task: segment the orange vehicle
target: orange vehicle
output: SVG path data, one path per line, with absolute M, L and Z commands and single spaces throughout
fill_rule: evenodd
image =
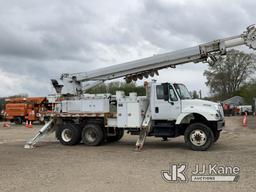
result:
M 47 104 L 48 106 L 47 98 L 45 97 L 31 97 L 29 98 L 10 98 L 5 100 L 6 103 L 5 108 L 5 116 L 6 120 L 8 120 L 17 124 L 21 124 L 27 120 L 30 121 L 40 121 L 40 113 L 47 110 Z

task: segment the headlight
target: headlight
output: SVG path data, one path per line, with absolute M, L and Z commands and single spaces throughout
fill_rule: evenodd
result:
M 222 111 L 223 110 L 221 105 L 219 104 L 220 105 L 215 105 L 215 108 L 217 112 L 215 116 L 216 116 L 216 119 L 222 119 L 223 118 Z
M 223 119 L 223 116 L 220 110 L 217 110 L 218 117 L 219 119 Z
M 220 118 L 220 114 L 216 113 L 215 116 L 215 117 L 218 121 Z

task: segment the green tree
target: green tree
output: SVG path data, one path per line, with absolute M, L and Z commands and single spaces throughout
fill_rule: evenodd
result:
M 140 96 L 142 96 L 146 94 L 145 92 L 145 88 L 142 86 L 138 86 L 134 83 L 130 83 L 128 84 L 124 82 L 110 82 L 112 83 L 102 84 L 101 84 L 86 91 L 88 93 L 94 94 L 101 93 L 109 93 L 114 95 L 116 92 L 117 91 L 124 91 L 127 96 L 130 92 L 135 92 Z
M 235 95 L 238 95 L 243 97 L 245 101 L 246 104 L 252 105 L 253 103 L 253 98 L 256 98 L 256 79 L 254 80 L 252 80 L 248 83 L 247 83 L 241 87 L 238 91 L 235 92 Z
M 194 92 L 193 90 L 191 94 L 193 99 L 198 99 L 199 97 L 199 95 L 195 89 Z
M 207 79 L 206 85 L 210 87 L 210 92 L 216 97 L 221 100 L 226 99 L 230 97 L 247 81 L 256 70 L 255 59 L 255 54 L 247 54 L 241 51 L 235 50 L 233 49 L 227 52 L 226 56 L 218 56 L 216 61 L 214 65 L 210 66 L 204 73 Z
M 5 102 L 5 98 L 0 98 L 0 114 L 1 112 L 4 108 Z
M 28 94 L 24 94 L 26 93 L 22 94 L 13 95 L 6 97 L 7 98 L 27 98 L 28 96 Z

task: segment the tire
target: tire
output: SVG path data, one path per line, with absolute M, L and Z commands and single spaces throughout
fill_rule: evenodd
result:
M 61 125 L 61 127 L 57 128 L 56 133 L 56 137 L 60 142 L 61 144 L 66 145 L 75 145 L 79 143 L 80 143 L 81 139 L 81 131 L 78 127 L 71 123 L 69 123 Z
M 121 140 L 124 134 L 124 130 L 122 129 L 116 129 L 116 135 L 114 136 L 109 136 L 107 139 L 108 142 L 115 142 Z
M 216 131 L 216 133 L 214 135 L 214 142 L 217 142 L 220 136 L 220 131 Z
M 14 122 L 16 125 L 19 125 L 23 123 L 23 121 L 21 117 L 15 117 Z
M 86 125 L 85 126 L 82 133 L 82 139 L 84 144 L 90 146 L 97 146 L 101 144 L 103 142 L 104 138 L 104 134 L 102 129 L 98 124 L 90 123 Z
M 189 125 L 185 131 L 184 136 L 185 142 L 192 150 L 199 151 L 204 151 L 208 149 L 212 144 L 214 141 L 214 135 L 212 131 L 209 127 L 204 124 L 200 123 L 196 123 Z
M 60 132 L 62 128 L 62 126 L 65 126 L 63 125 L 60 126 L 59 124 L 57 127 L 56 125 L 55 134 L 56 139 L 60 141 L 61 133 Z

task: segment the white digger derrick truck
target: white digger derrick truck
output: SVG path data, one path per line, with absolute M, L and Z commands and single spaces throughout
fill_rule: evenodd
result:
M 193 62 L 193 63 L 206 62 L 210 64 L 214 64 L 216 54 L 226 55 L 226 49 L 237 46 L 245 45 L 252 49 L 256 50 L 256 27 L 253 25 L 248 27 L 241 35 L 231 37 L 217 40 L 190 48 L 158 55 L 138 60 L 112 66 L 83 73 L 62 74 L 59 82 L 56 80 L 52 80 L 52 84 L 61 99 L 58 100 L 54 112 L 45 114 L 45 117 L 50 120 L 38 131 L 37 135 L 26 143 L 25 148 L 32 148 L 43 137 L 47 134 L 54 131 L 58 140 L 65 145 L 74 145 L 82 142 L 86 145 L 95 146 L 99 145 L 105 141 L 117 141 L 122 138 L 125 130 L 132 135 L 138 135 L 138 139 L 136 145 L 136 149 L 141 149 L 144 143 L 146 136 L 152 136 L 164 138 L 173 137 L 184 135 L 185 142 L 192 150 L 206 150 L 218 139 L 225 122 L 222 107 L 218 104 L 213 102 L 202 100 L 195 100 L 191 98 L 186 88 L 183 84 L 173 83 L 158 83 L 153 81 L 145 85 L 146 92 L 146 96 L 139 96 L 135 93 L 130 93 L 128 97 L 121 91 L 117 91 L 115 96 L 106 93 L 100 94 L 85 94 L 86 90 L 108 80 L 124 77 L 127 83 L 151 76 L 158 75 L 158 70 L 169 67 L 173 68 L 177 65 Z

